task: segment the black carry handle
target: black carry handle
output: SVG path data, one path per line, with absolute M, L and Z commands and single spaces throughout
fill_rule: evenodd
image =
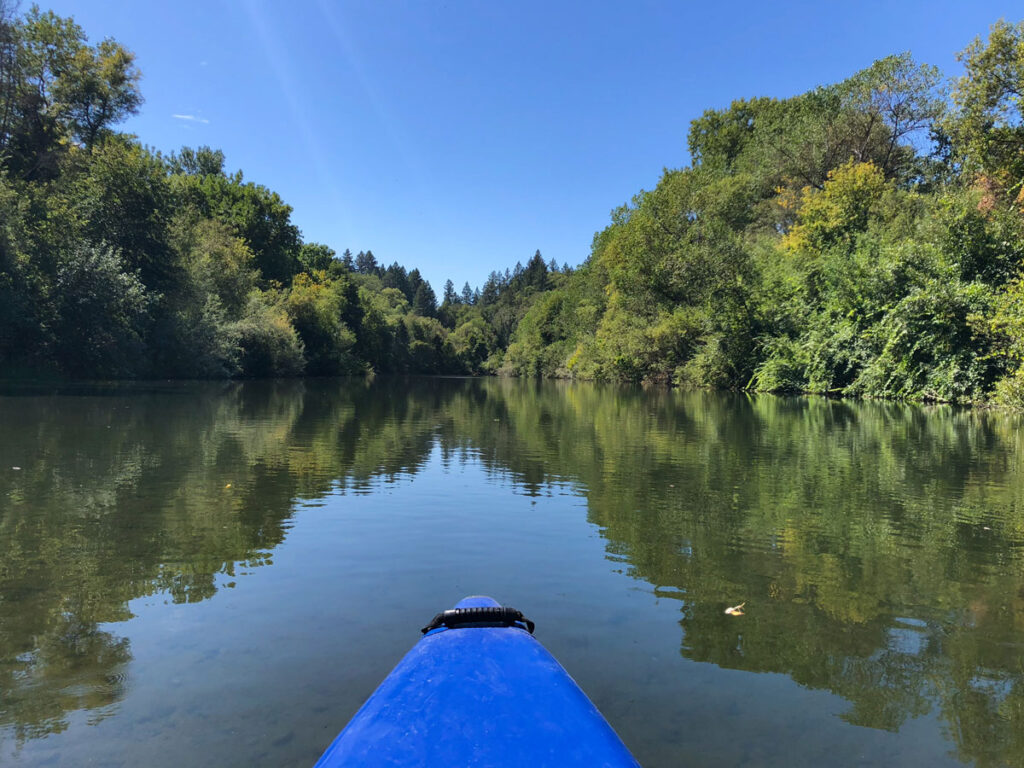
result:
M 485 607 L 455 608 L 437 614 L 428 625 L 421 630 L 423 634 L 440 627 L 455 628 L 473 625 L 512 627 L 521 624 L 532 635 L 536 624 L 523 616 L 520 610 L 505 606 L 487 606 Z

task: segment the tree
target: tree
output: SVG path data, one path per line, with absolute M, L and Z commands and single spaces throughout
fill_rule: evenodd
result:
M 256 350 L 265 346 L 264 341 L 279 334 L 270 326 L 277 323 L 264 309 L 265 302 L 258 288 L 258 275 L 253 264 L 253 254 L 241 239 L 234 235 L 230 226 L 214 219 L 196 219 L 191 210 L 183 210 L 176 215 L 170 226 L 170 245 L 179 270 L 161 298 L 159 314 L 149 335 L 152 365 L 161 375 L 194 378 L 222 378 L 239 375 L 275 375 L 286 371 L 288 366 L 252 369 L 248 367 L 261 353 Z
M 479 298 L 479 302 L 487 306 L 496 302 L 505 282 L 497 271 L 492 271 L 485 282 Z
M 107 245 L 96 246 L 79 244 L 59 256 L 54 285 L 57 297 L 58 326 L 56 334 L 60 364 L 67 373 L 78 376 L 120 376 L 141 374 L 144 347 L 143 336 L 149 299 L 144 286 L 136 274 L 129 271 L 117 252 Z
M 930 129 L 942 119 L 946 109 L 947 95 L 940 72 L 936 67 L 916 63 L 908 52 L 880 59 L 847 81 L 847 106 L 856 116 L 854 131 L 859 131 L 862 137 L 860 145 L 853 143 L 853 158 L 860 162 L 874 162 L 889 178 L 906 172 L 915 150 L 928 136 Z M 879 123 L 884 127 L 881 145 L 872 146 L 874 126 Z
M 408 274 L 409 285 L 410 291 L 414 294 L 419 289 L 420 285 L 424 282 L 421 274 L 419 268 L 413 268 Z
M 132 272 L 136 271 L 149 289 L 163 293 L 179 278 L 178 268 L 170 254 L 167 228 L 173 197 L 162 163 L 157 157 L 126 137 L 114 136 L 104 141 L 89 153 L 79 153 L 74 157 L 80 161 L 79 172 L 67 181 L 68 194 L 81 229 L 76 234 L 93 243 L 104 242 L 118 252 Z
M 221 150 L 214 150 L 205 145 L 195 149 L 185 146 L 177 153 L 172 153 L 167 160 L 168 170 L 172 173 L 201 176 L 210 175 L 225 175 L 224 170 L 225 155 Z
M 230 175 L 192 175 L 178 174 L 170 177 L 178 206 L 192 206 L 205 218 L 217 218 L 228 223 L 238 237 L 242 238 L 253 252 L 256 265 L 265 281 L 275 281 L 287 285 L 300 269 L 299 254 L 301 242 L 299 230 L 291 221 L 292 208 L 283 202 L 278 194 L 261 185 L 244 182 L 241 172 Z
M 442 305 L 452 305 L 460 303 L 460 299 L 455 290 L 453 281 L 449 279 L 445 281 Z
M 548 286 L 548 267 L 543 258 L 538 249 L 528 262 L 523 272 L 523 279 L 526 285 L 540 291 L 545 290 Z
M 355 270 L 362 274 L 377 274 L 379 271 L 379 266 L 372 252 L 368 250 L 364 252 L 360 251 L 355 258 Z
M 843 82 L 819 87 L 801 95 L 782 100 L 763 98 L 733 102 L 727 110 L 709 110 L 691 124 L 689 146 L 694 166 L 717 173 L 748 173 L 758 181 L 763 195 L 771 194 L 779 185 L 822 188 L 829 171 L 851 160 L 874 163 L 889 178 L 910 179 L 917 172 L 914 163 L 917 148 L 944 113 L 945 95 L 937 68 L 918 64 L 906 53 L 883 58 Z
M 22 19 L 14 21 L 8 5 L 0 11 L 0 58 L 6 70 L 0 77 L 0 148 L 7 166 L 23 179 L 54 178 L 58 159 L 74 142 L 90 149 L 111 132 L 112 126 L 137 111 L 142 101 L 138 87 L 139 73 L 134 63 L 134 55 L 112 39 L 106 39 L 94 47 L 87 45 L 84 31 L 70 18 L 62 18 L 50 11 L 44 13 L 34 6 Z
M 304 273 L 297 275 L 285 298 L 284 307 L 303 344 L 308 372 L 315 375 L 327 375 L 354 372 L 357 363 L 349 352 L 356 342 L 356 336 L 343 320 L 349 295 L 347 289 L 348 278 L 331 280 L 321 271 L 310 274 Z
M 12 122 L 15 118 L 15 103 L 19 79 L 19 32 L 18 23 L 14 16 L 15 4 L 10 0 L 0 0 L 0 153 L 2 153 L 9 141 Z
M 336 254 L 334 250 L 324 244 L 316 243 L 303 243 L 300 248 L 299 253 L 299 261 L 305 272 L 312 274 L 316 270 L 327 271 L 335 260 Z
M 1024 199 L 1024 85 L 1024 22 L 1012 24 L 1002 20 L 993 25 L 987 42 L 978 38 L 959 55 L 966 73 L 956 81 L 953 97 L 959 111 L 950 124 L 950 132 L 971 170 L 992 175 L 999 185 Z
M 385 270 L 381 276 L 381 283 L 384 288 L 395 288 L 401 291 L 410 302 L 413 299 L 414 291 L 410 283 L 407 271 L 404 267 L 395 262 Z
M 744 153 L 753 137 L 759 116 L 775 103 L 774 99 L 761 98 L 757 99 L 733 101 L 727 110 L 706 110 L 701 116 L 691 122 L 688 137 L 688 145 L 692 164 L 724 172 L 732 171 L 737 161 Z
M 484 364 L 496 348 L 498 343 L 493 328 L 479 315 L 471 317 L 465 322 L 458 326 L 449 337 L 450 346 L 465 369 L 465 372 L 475 374 L 483 372 Z
M 468 281 L 466 281 L 461 292 L 461 300 L 463 304 L 470 305 L 474 303 L 474 293 Z
M 805 249 L 820 253 L 824 249 L 840 241 L 849 244 L 855 235 L 866 230 L 871 215 L 875 213 L 888 187 L 885 177 L 879 169 L 871 163 L 856 163 L 852 161 L 830 172 L 822 192 L 810 186 L 804 189 L 798 221 L 783 238 L 783 247 L 794 251 Z
M 437 302 L 435 293 L 427 281 L 420 281 L 415 291 L 412 303 L 412 311 L 416 314 L 425 317 L 435 317 L 437 310 Z
M 134 64 L 134 54 L 110 39 L 105 39 L 94 48 L 82 46 L 75 51 L 70 73 L 57 78 L 54 88 L 55 97 L 65 105 L 63 111 L 74 135 L 88 148 L 94 146 L 98 139 L 109 132 L 111 125 L 138 111 L 143 99 L 137 88 L 140 75 Z

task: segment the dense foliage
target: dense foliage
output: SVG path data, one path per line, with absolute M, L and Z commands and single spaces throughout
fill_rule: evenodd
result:
M 998 22 L 986 41 L 977 40 L 961 54 L 966 73 L 948 87 L 935 69 L 915 63 L 907 54 L 885 58 L 845 81 L 784 100 L 764 98 L 733 102 L 727 109 L 707 111 L 692 123 L 689 138 L 692 167 L 666 171 L 657 185 L 614 212 L 611 224 L 596 236 L 588 263 L 531 307 L 514 335 L 503 364 L 508 373 L 671 382 L 690 385 L 979 402 L 994 392 L 1007 403 L 1024 403 L 1022 260 L 1024 256 L 1024 142 L 1020 94 L 1024 92 L 1024 25 Z
M 92 45 L 73 20 L 34 8 L 19 17 L 0 0 L 0 370 L 4 376 L 224 378 L 386 372 L 477 372 L 502 347 L 525 308 L 507 296 L 510 284 L 547 288 L 547 267 L 486 285 L 483 298 L 470 290 L 441 304 L 418 270 L 379 264 L 371 251 L 341 255 L 323 244 L 305 242 L 291 219 L 292 209 L 275 192 L 225 170 L 223 153 L 204 146 L 165 156 L 114 130 L 116 123 L 137 111 L 142 102 L 133 54 L 111 39 Z
M 18 17 L 0 2 L 0 358 L 6 375 L 226 377 L 379 372 L 493 373 L 661 382 L 683 385 L 975 402 L 995 397 L 1008 404 L 1024 404 L 1024 121 L 1024 23 L 999 22 L 961 54 L 965 74 L 951 82 L 906 54 L 890 56 L 845 80 L 788 99 L 754 98 L 703 113 L 690 127 L 690 167 L 666 171 L 656 186 L 613 212 L 610 225 L 595 236 L 590 258 L 577 270 L 546 263 L 539 252 L 523 267 L 492 273 L 481 289 L 446 284 L 440 300 L 418 270 L 379 264 L 371 251 L 339 255 L 326 245 L 304 242 L 280 196 L 225 169 L 223 153 L 203 147 L 163 156 L 113 128 L 142 104 L 134 55 L 110 39 L 91 46 L 74 21 L 34 9 Z

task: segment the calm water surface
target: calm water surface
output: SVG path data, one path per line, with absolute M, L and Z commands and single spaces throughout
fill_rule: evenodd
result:
M 538 624 L 537 635 L 587 691 L 646 768 L 688 766 L 1024 765 L 1024 446 L 1018 421 L 1005 415 L 887 404 L 671 392 L 502 380 L 376 380 L 209 385 L 171 384 L 9 391 L 0 396 L 0 764 L 16 766 L 309 766 L 417 637 L 424 621 L 468 593 L 484 593 L 520 608 Z M 724 608 L 745 601 L 745 616 L 726 616 Z

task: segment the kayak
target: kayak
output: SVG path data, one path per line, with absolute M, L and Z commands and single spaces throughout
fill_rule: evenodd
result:
M 423 636 L 380 685 L 324 753 L 314 768 L 394 766 L 404 768 L 416 766 L 536 766 L 639 767 L 636 761 L 594 705 L 550 653 L 531 635 L 535 626 L 516 609 L 503 607 L 488 597 L 468 597 L 454 608 L 437 615 L 423 630 Z

